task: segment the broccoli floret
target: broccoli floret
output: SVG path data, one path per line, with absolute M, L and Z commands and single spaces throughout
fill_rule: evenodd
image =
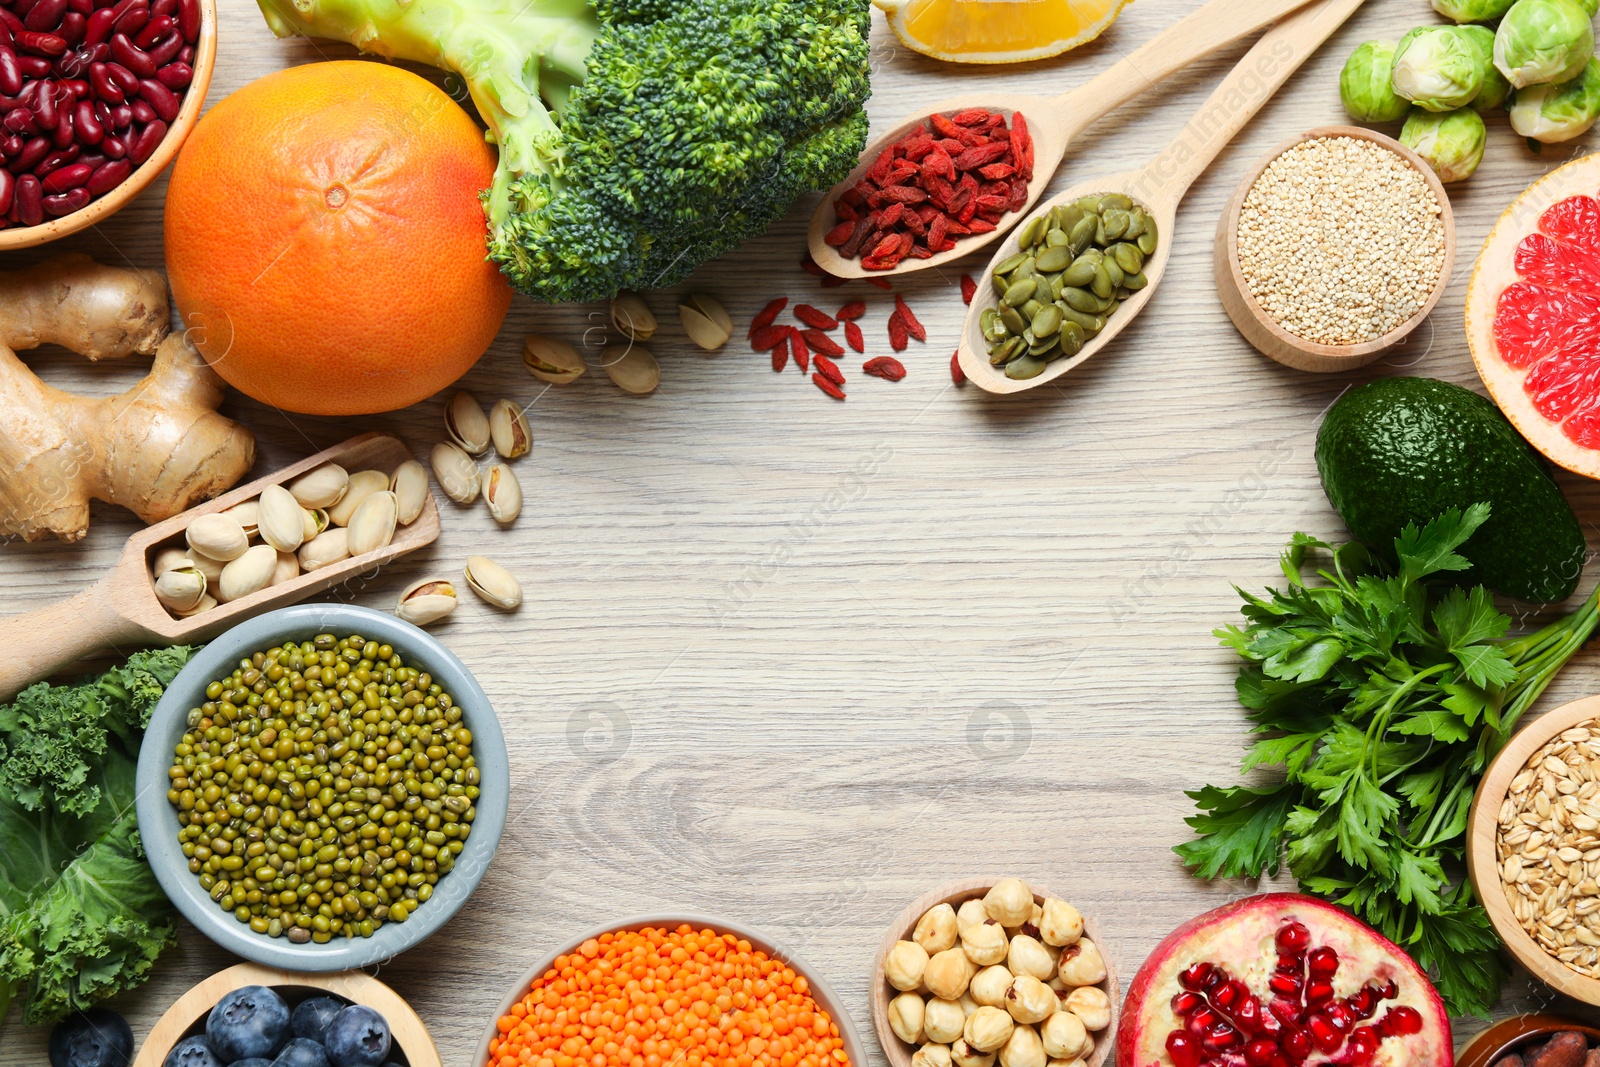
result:
M 258 0 L 273 32 L 337 38 L 379 55 L 437 65 L 459 75 L 500 149 L 499 169 L 484 199 L 489 225 L 489 254 L 520 291 L 551 301 L 601 299 L 623 288 L 657 288 L 677 282 L 699 265 L 763 231 L 803 192 L 826 188 L 849 173 L 865 144 L 869 22 L 865 0 Z

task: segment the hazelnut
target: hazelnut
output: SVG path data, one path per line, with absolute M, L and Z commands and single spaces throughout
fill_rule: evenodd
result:
M 999 1051 L 999 1059 L 1002 1067 L 1045 1067 L 1046 1057 L 1039 1035 L 1031 1026 L 1018 1026 L 1013 1031 L 1007 1042 Z
M 990 919 L 981 899 L 972 899 L 963 903 L 957 912 L 958 933 L 963 933 L 969 928 L 984 924 Z
M 1089 1067 L 1083 1058 L 1075 1058 L 1071 1060 L 1063 1059 L 1051 1059 L 1047 1061 L 1046 1067 Z
M 953 908 L 947 903 L 941 903 L 932 908 L 921 917 L 914 928 L 912 939 L 924 949 L 930 956 L 955 946 L 958 934 L 957 916 Z
M 1110 1024 L 1112 1007 L 1109 996 L 1102 990 L 1092 985 L 1073 989 L 1061 1002 L 1061 1007 L 1080 1017 L 1088 1031 L 1100 1031 Z
M 1105 980 L 1107 973 L 1103 957 L 1092 940 L 1082 937 L 1078 942 L 1063 949 L 1058 968 L 1058 975 L 1062 983 L 1069 987 L 1090 986 Z
M 963 1008 L 963 1019 L 972 1014 L 981 1006 L 972 997 L 969 991 L 964 993 L 956 1002 Z
M 1067 902 L 1052 898 L 1044 902 L 1039 923 L 1040 938 L 1047 944 L 1059 947 L 1076 943 L 1083 935 L 1083 917 L 1075 907 Z
M 982 1053 L 972 1047 L 963 1039 L 959 1039 L 951 1044 L 951 1055 L 956 1067 L 992 1067 L 995 1060 L 995 1053 Z
M 1057 995 L 1036 978 L 1028 975 L 1017 975 L 1006 990 L 1004 1007 L 1017 1023 L 1032 1024 L 1038 1023 L 1057 1013 L 1061 1006 Z
M 1022 926 L 1008 929 L 1008 937 L 1013 937 L 1022 934 L 1039 939 L 1039 924 L 1042 917 L 1042 907 L 1034 902 L 1029 919 Z
M 1014 976 L 1006 967 L 997 964 L 982 969 L 972 978 L 968 992 L 971 998 L 980 1006 L 1003 1007 L 1006 994 Z
M 1087 1029 L 1081 1019 L 1071 1011 L 1058 1011 L 1043 1022 L 1040 1028 L 1040 1034 L 1045 1052 L 1050 1058 L 1070 1060 L 1084 1054 L 1092 1045 L 1092 1040 L 1088 1037 Z
M 962 1038 L 975 1049 L 981 1052 L 995 1052 L 1008 1041 L 1015 1027 L 1014 1021 L 1007 1012 L 997 1007 L 983 1006 L 966 1019 Z
M 995 884 L 983 898 L 983 906 L 988 916 L 1003 926 L 1012 927 L 1021 926 L 1031 918 L 1034 901 L 1032 892 L 1023 880 L 1015 878 L 1006 878 Z
M 903 991 L 915 990 L 922 983 L 925 969 L 929 961 L 929 954 L 915 942 L 902 940 L 896 942 L 884 959 L 884 976 L 894 988 Z
M 1007 962 L 1008 969 L 1014 974 L 1027 974 L 1042 981 L 1050 978 L 1056 969 L 1056 962 L 1048 951 L 1034 938 L 1025 934 L 1018 934 L 1011 939 L 1008 951 Z
M 960 933 L 962 948 L 971 961 L 981 967 L 999 963 L 1006 958 L 1009 946 L 1003 927 L 992 919 L 982 924 L 962 929 Z
M 923 1031 L 929 1041 L 949 1044 L 959 1038 L 963 1032 L 966 1014 L 960 1001 L 934 998 L 926 1002 L 922 1022 Z M 974 1002 L 974 1011 L 977 1006 Z
M 892 1000 L 888 1007 L 887 1016 L 890 1027 L 901 1040 L 909 1044 L 916 1044 L 921 1038 L 925 1024 L 925 1007 L 922 998 L 916 993 L 904 992 Z
M 947 1045 L 930 1043 L 922 1046 L 914 1052 L 911 1061 L 912 1067 L 951 1067 L 952 1061 L 950 1049 Z
M 947 999 L 958 999 L 967 989 L 970 981 L 977 969 L 961 948 L 952 948 L 935 954 L 927 962 L 922 974 L 922 982 L 925 988 L 936 997 Z

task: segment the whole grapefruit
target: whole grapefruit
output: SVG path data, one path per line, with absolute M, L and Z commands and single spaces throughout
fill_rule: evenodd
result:
M 439 88 L 413 73 L 377 62 L 339 61 L 298 66 L 263 77 L 223 99 L 196 124 L 173 168 L 165 209 L 166 261 L 173 295 L 195 344 L 225 381 L 257 400 L 289 411 L 320 415 L 366 414 L 406 407 L 446 387 L 467 371 L 495 338 L 510 304 L 511 288 L 486 257 L 486 221 L 477 194 L 492 182 L 496 156 L 471 118 Z

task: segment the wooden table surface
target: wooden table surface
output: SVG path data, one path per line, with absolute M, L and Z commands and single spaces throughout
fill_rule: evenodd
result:
M 1235 664 L 1209 633 L 1237 617 L 1232 582 L 1257 587 L 1276 578 L 1279 546 L 1293 530 L 1343 534 L 1319 487 L 1312 452 L 1320 414 L 1344 389 L 1378 375 L 1425 374 L 1479 388 L 1462 334 L 1463 291 L 1478 248 L 1500 211 L 1533 179 L 1594 145 L 1593 137 L 1534 156 L 1497 116 L 1483 169 L 1451 192 L 1461 233 L 1455 273 L 1436 313 L 1393 358 L 1358 373 L 1316 377 L 1283 368 L 1250 350 L 1227 322 L 1211 283 L 1211 240 L 1220 210 L 1251 163 L 1282 138 L 1342 118 L 1336 74 L 1355 44 L 1435 20 L 1424 0 L 1371 0 L 1197 183 L 1181 212 L 1166 287 L 1113 349 L 1052 386 L 1009 400 L 951 385 L 947 365 L 963 314 L 954 272 L 901 286 L 931 335 L 904 357 L 910 376 L 896 385 L 852 375 L 843 405 L 736 341 L 714 356 L 686 344 L 667 294 L 655 294 L 663 385 L 651 398 L 625 397 L 600 373 L 551 389 L 525 372 L 517 352 L 532 329 L 577 342 L 603 318 L 596 306 L 549 308 L 519 298 L 495 346 L 462 383 L 487 404 L 504 395 L 529 404 L 536 448 L 517 465 L 528 499 L 520 522 L 502 533 L 482 508 L 447 507 L 439 544 L 339 596 L 388 610 L 401 587 L 426 574 L 457 574 L 467 553 L 483 551 L 514 569 L 528 593 L 518 614 L 497 614 L 469 596 L 438 633 L 479 676 L 507 730 L 514 792 L 502 848 L 474 898 L 438 936 L 378 972 L 418 1009 L 451 1067 L 468 1067 L 481 1032 L 512 983 L 538 956 L 579 931 L 635 913 L 685 907 L 746 921 L 786 943 L 842 993 L 876 1063 L 866 991 L 882 927 L 912 898 L 944 880 L 1018 873 L 1059 889 L 1097 920 L 1118 970 L 1130 978 L 1154 943 L 1181 920 L 1256 887 L 1194 881 L 1169 850 L 1188 838 L 1186 789 L 1235 779 L 1246 727 L 1231 687 Z M 985 88 L 1067 91 L 1197 5 L 1197 0 L 1138 0 L 1100 42 L 1053 61 L 1008 68 L 951 68 L 905 51 L 874 12 L 875 127 L 930 98 Z M 769 298 L 867 299 L 870 352 L 885 353 L 889 296 L 860 283 L 824 294 L 798 267 L 810 197 L 767 234 L 694 276 L 743 326 Z M 1090 131 L 1073 151 L 1056 184 L 1141 164 L 1183 127 L 1244 44 L 1175 78 Z M 127 514 L 97 505 L 89 538 L 77 546 L 11 544 L 0 551 L 6 610 L 23 611 L 79 590 L 104 572 L 135 525 Z M 290 416 L 232 395 L 223 409 L 258 432 L 262 472 L 365 429 L 398 432 L 422 455 L 441 436 L 440 399 L 389 416 L 344 420 Z M 222 0 L 219 59 L 210 102 L 282 66 L 355 54 L 342 44 L 274 40 L 250 0 Z M 186 926 L 145 987 L 116 1001 L 141 1037 L 176 996 L 233 959 Z M 159 269 L 163 181 L 95 232 L 56 246 Z M 49 382 L 98 395 L 121 390 L 143 370 L 96 366 L 56 351 L 29 358 Z M 1595 692 L 1600 653 L 1582 653 L 1543 699 L 1542 708 Z M 44 1036 L 13 1018 L 0 1045 L 3 1067 L 43 1064 Z M 1600 520 L 1600 486 L 1567 475 L 1560 479 L 1587 527 Z M 1507 1012 L 1557 1000 L 1518 976 L 1507 985 Z

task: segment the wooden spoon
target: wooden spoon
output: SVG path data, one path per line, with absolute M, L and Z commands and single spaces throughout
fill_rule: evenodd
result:
M 989 265 L 968 314 L 959 351 L 960 366 L 970 380 L 991 393 L 1014 393 L 1036 388 L 1067 373 L 1100 351 L 1132 321 L 1156 291 L 1175 245 L 1176 210 L 1190 186 L 1224 148 L 1300 66 L 1363 4 L 1364 0 L 1324 0 L 1291 14 L 1263 36 L 1223 81 L 1175 141 L 1141 170 L 1081 182 L 1039 206 L 1034 215 L 1085 196 L 1121 193 L 1133 199 L 1159 225 L 1159 245 L 1143 266 L 1149 283 L 1119 306 L 1099 335 L 1089 341 L 1077 355 L 1052 361 L 1037 377 L 1021 381 L 1006 377 L 1002 369 L 990 366 L 980 323 L 983 310 L 996 305 L 991 278 L 994 267 L 1020 249 L 1015 233 L 1009 235 Z
M 407 445 L 389 435 L 370 433 L 349 440 L 132 535 L 113 571 L 86 590 L 55 605 L 0 620 L 0 647 L 6 650 L 0 665 L 0 700 L 9 700 L 26 685 L 43 678 L 98 650 L 128 644 L 179 644 L 209 639 L 245 618 L 304 599 L 435 541 L 440 531 L 438 507 L 430 491 L 421 514 L 409 525 L 397 527 L 393 541 L 387 547 L 319 569 L 187 618 L 174 618 L 155 597 L 150 568 L 155 555 L 163 547 L 185 545 L 183 534 L 192 520 L 256 498 L 265 486 L 285 483 L 330 461 L 352 472 L 367 469 L 390 471 L 413 457 Z
M 1059 97 L 990 93 L 948 99 L 928 107 L 870 143 L 856 169 L 820 202 L 811 220 L 807 238 L 812 259 L 830 274 L 845 278 L 888 276 L 932 268 L 966 256 L 1000 238 L 1026 216 L 1027 211 L 1049 185 L 1072 140 L 1088 126 L 1186 66 L 1307 4 L 1307 0 L 1212 0 L 1079 88 Z M 960 237 L 953 250 L 924 259 L 906 259 L 893 271 L 864 271 L 858 259 L 845 259 L 823 239 L 837 224 L 833 202 L 859 181 L 885 148 L 927 122 L 931 114 L 949 114 L 974 105 L 1025 116 L 1035 145 L 1034 177 L 1029 186 L 1027 202 L 1020 211 L 1006 214 L 992 233 Z

